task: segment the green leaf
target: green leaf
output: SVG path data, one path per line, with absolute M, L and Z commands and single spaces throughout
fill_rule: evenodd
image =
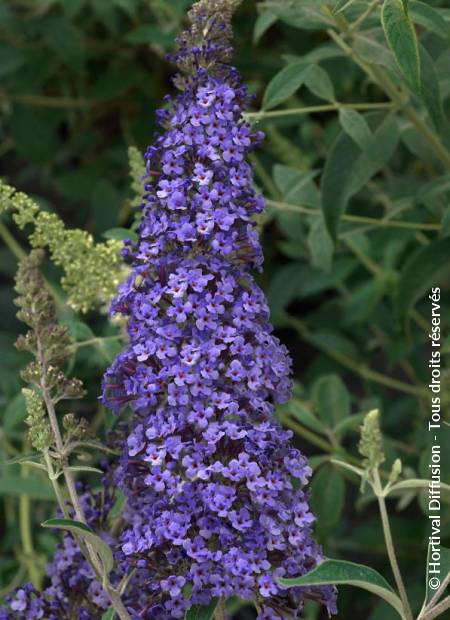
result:
M 362 469 L 348 463 L 335 459 L 331 459 L 331 463 L 348 471 L 350 471 L 360 477 L 362 477 L 366 475 L 365 471 Z
M 24 420 L 26 416 L 26 409 L 24 397 L 21 390 L 8 404 L 3 413 L 3 419 L 2 423 L 3 427 L 3 431 L 7 437 L 10 437 L 14 428 Z
M 318 65 L 313 64 L 306 73 L 304 81 L 308 89 L 319 98 L 333 102 L 336 100 L 333 84 L 327 72 L 323 68 Z
M 327 228 L 333 240 L 337 240 L 338 227 L 341 216 L 345 213 L 349 199 L 366 185 L 369 180 L 389 161 L 396 149 L 399 139 L 399 132 L 395 117 L 388 115 L 376 126 L 381 116 L 377 113 L 365 116 L 367 121 L 374 134 L 374 138 L 378 146 L 380 156 L 376 161 L 366 152 L 362 153 L 360 149 L 350 137 L 344 131 L 339 135 L 329 151 L 323 172 L 321 184 L 322 190 L 322 207 Z
M 271 10 L 276 13 L 278 18 L 290 26 L 304 30 L 321 30 L 334 26 L 333 18 L 325 13 L 322 9 L 321 5 L 327 3 L 318 2 L 314 2 L 315 6 L 311 6 L 306 3 L 303 6 L 296 3 L 291 7 L 287 8 L 287 2 L 286 7 L 271 5 Z
M 122 513 L 123 510 L 126 503 L 126 497 L 124 493 L 118 488 L 115 490 L 116 500 L 112 508 L 109 513 L 109 517 L 112 519 L 119 517 Z
M 416 0 L 411 0 L 409 6 L 409 11 L 413 21 L 433 32 L 448 42 L 450 42 L 450 25 L 439 12 L 427 3 Z
M 429 488 L 430 481 L 425 479 L 410 478 L 396 483 L 390 487 L 389 492 L 390 493 L 403 490 L 418 489 L 425 488 Z M 450 492 L 450 486 L 442 482 L 441 481 L 440 488 L 441 491 Z
M 128 239 L 134 242 L 138 241 L 138 234 L 134 231 L 124 228 L 113 228 L 102 233 L 104 238 L 116 240 L 123 241 Z
M 334 6 L 333 7 L 332 11 L 334 15 L 336 15 L 340 13 L 350 7 L 353 3 L 357 1 L 358 0 L 338 0 Z
M 111 608 L 105 612 L 102 616 L 101 620 L 113 620 L 115 616 L 115 610 L 112 608 Z
M 87 324 L 80 320 L 76 317 L 71 317 L 67 320 L 63 320 L 63 324 L 67 327 L 69 334 L 72 340 L 76 342 L 80 342 L 93 339 L 95 335 L 92 330 Z
M 30 158 L 35 164 L 41 165 L 44 162 L 52 161 L 59 146 L 59 139 L 57 135 L 57 128 L 59 116 L 52 111 L 43 109 L 34 109 L 17 103 L 13 108 L 10 120 L 10 130 L 13 138 L 16 144 L 16 148 L 29 162 Z
M 417 197 L 417 201 L 426 203 L 438 197 L 442 197 L 444 204 L 448 204 L 448 197 L 450 190 L 450 173 L 442 175 L 425 184 L 420 189 Z
M 113 2 L 110 0 L 96 0 L 93 4 L 93 9 L 96 14 L 98 18 L 102 23 L 113 35 L 117 35 L 119 30 L 120 19 L 121 17 L 116 9 Z
M 100 557 L 106 573 L 108 574 L 114 567 L 114 559 L 111 549 L 107 543 L 100 538 L 90 527 L 85 524 L 75 520 L 54 518 L 55 519 L 50 519 L 42 523 L 42 527 L 48 528 L 59 529 L 70 532 L 79 536 L 94 547 Z
M 444 213 L 442 217 L 441 223 L 442 229 L 441 231 L 442 237 L 450 237 L 450 208 L 447 208 Z
M 209 605 L 194 605 L 186 612 L 185 616 L 185 620 L 211 620 L 213 617 L 219 600 L 215 597 Z
M 410 88 L 416 93 L 420 93 L 420 63 L 417 39 L 414 27 L 400 0 L 385 0 L 382 10 L 382 23 L 387 41 L 394 54 L 396 61 Z
M 353 431 L 359 428 L 367 414 L 365 413 L 361 413 L 353 415 L 349 415 L 348 417 L 337 424 L 334 429 L 335 434 L 340 435 L 345 435 L 349 431 Z
M 311 506 L 314 513 L 317 517 L 317 522 L 316 527 L 320 533 L 326 533 L 331 530 L 339 523 L 343 510 L 345 498 L 345 481 L 340 471 L 335 466 L 328 464 L 324 464 L 314 476 L 311 483 Z
M 277 15 L 270 11 L 265 11 L 259 15 L 255 23 L 254 29 L 253 36 L 254 43 L 258 43 L 261 38 L 267 31 L 278 19 Z
M 53 489 L 49 483 L 38 478 L 28 477 L 27 478 L 14 475 L 2 475 L 0 478 L 0 495 L 6 495 L 15 496 L 26 495 L 35 500 L 41 500 L 56 501 Z
M 311 65 L 304 62 L 298 62 L 290 65 L 281 70 L 269 83 L 264 94 L 262 105 L 263 110 L 268 110 L 277 106 L 295 93 L 304 82 L 306 74 L 310 69 Z
M 312 398 L 317 410 L 319 417 L 327 424 L 329 428 L 333 428 L 340 422 L 349 416 L 351 407 L 349 393 L 346 387 L 338 375 L 331 374 L 322 376 L 314 383 L 312 391 Z
M 90 196 L 92 208 L 92 215 L 95 220 L 95 232 L 100 233 L 111 228 L 116 225 L 120 208 L 122 203 L 121 197 L 114 185 L 108 179 L 101 179 L 95 183 Z
M 282 585 L 288 587 L 301 587 L 332 584 L 337 585 L 349 585 L 361 588 L 373 593 L 387 602 L 403 617 L 402 606 L 401 601 L 387 581 L 378 572 L 371 568 L 363 565 L 345 561 L 327 559 L 316 568 L 305 575 L 292 579 L 288 579 L 278 578 L 277 581 Z
M 125 37 L 125 41 L 129 43 L 138 45 L 141 44 L 158 45 L 166 49 L 172 47 L 174 39 L 173 34 L 169 32 L 163 32 L 160 27 L 153 25 L 141 25 L 134 30 L 128 33 Z
M 112 0 L 114 5 L 121 9 L 131 17 L 135 17 L 138 7 L 138 2 L 135 0 Z
M 319 419 L 303 404 L 301 400 L 294 398 L 287 403 L 279 406 L 277 410 L 280 413 L 289 415 L 298 420 L 300 423 L 314 431 L 326 435 L 327 429 L 323 422 Z
M 317 171 L 300 171 L 289 166 L 276 164 L 273 171 L 273 175 L 275 183 L 282 194 L 285 202 L 318 208 L 320 205 L 320 194 L 313 180 L 317 175 Z
M 11 74 L 15 73 L 26 61 L 26 56 L 21 50 L 17 50 L 16 48 L 8 46 L 2 44 L 0 47 L 0 77 L 4 77 Z
M 8 465 L 21 464 L 26 462 L 37 461 L 41 458 L 42 454 L 38 452 L 29 453 L 20 455 L 10 459 L 0 464 L 3 465 Z
M 329 272 L 331 268 L 334 248 L 332 240 L 326 228 L 325 223 L 322 217 L 316 217 L 312 224 L 308 235 L 307 242 L 311 257 L 311 264 L 326 272 Z
M 61 6 L 62 4 L 62 9 L 66 16 L 70 19 L 74 19 L 82 9 L 86 1 L 87 0 L 60 0 Z
M 292 263 L 283 267 L 276 272 L 272 278 L 269 287 L 267 296 L 271 312 L 272 320 L 275 324 L 279 324 L 283 321 L 285 314 L 284 309 L 296 296 L 298 290 L 299 276 L 299 267 L 298 263 Z
M 71 466 L 67 468 L 71 471 L 77 473 L 79 472 L 96 473 L 103 475 L 105 472 L 102 470 L 94 467 L 81 465 L 80 466 L 76 465 L 77 466 Z
M 421 98 L 427 110 L 431 120 L 436 129 L 440 132 L 444 119 L 444 114 L 440 86 L 434 62 L 427 51 L 424 46 L 420 45 L 421 73 Z
M 52 50 L 56 57 L 61 59 L 64 63 L 79 70 L 83 69 L 86 53 L 86 46 L 83 33 L 79 28 L 69 21 L 58 15 L 50 15 L 45 22 L 46 27 L 45 31 L 47 43 Z
M 348 108 L 340 108 L 339 113 L 339 120 L 341 125 L 344 130 L 358 146 L 362 152 L 368 152 L 366 153 L 377 162 L 379 158 L 379 152 L 377 143 L 371 130 L 364 116 L 354 109 Z
M 399 277 L 396 293 L 396 311 L 398 319 L 402 322 L 406 317 L 408 310 L 420 299 L 435 285 L 442 281 L 450 272 L 450 238 L 445 238 L 434 242 L 422 247 L 414 254 L 410 258 L 403 267 Z
M 386 45 L 385 38 L 382 34 L 382 38 L 380 41 L 376 36 L 376 34 L 371 31 L 371 36 L 365 31 L 359 33 L 355 33 L 354 44 L 355 52 L 364 60 L 368 62 L 386 67 L 389 71 L 397 72 L 397 65 L 389 47 Z M 382 29 L 378 29 L 381 33 Z

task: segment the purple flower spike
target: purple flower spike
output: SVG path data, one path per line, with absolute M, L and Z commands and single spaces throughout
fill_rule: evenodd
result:
M 231 0 L 200 1 L 192 11 L 192 28 L 180 38 L 180 48 L 175 58 L 182 73 L 174 80 L 182 92 L 157 114 L 163 128 L 146 154 L 148 178 L 143 199 L 139 241 L 124 250 L 133 270 L 114 303 L 112 311 L 127 315 L 130 342 L 105 375 L 103 402 L 117 412 L 126 404 L 134 411 L 116 480 L 127 497 L 126 527 L 122 537 L 122 551 L 129 565 L 146 574 L 150 604 L 135 612 L 143 619 L 182 617 L 190 604 L 207 604 L 213 597 L 237 595 L 257 602 L 260 620 L 298 613 L 307 595 L 326 604 L 330 613 L 335 612 L 335 594 L 332 588 L 283 590 L 275 577 L 303 575 L 322 560 L 321 551 L 311 536 L 313 519 L 304 487 L 311 472 L 305 458 L 289 444 L 292 433 L 281 428 L 274 417 L 274 405 L 289 400 L 291 389 L 289 354 L 272 333 L 266 299 L 250 273 L 262 267 L 262 253 L 253 218 L 263 210 L 264 202 L 252 185 L 253 170 L 246 158 L 263 137 L 242 119 L 250 97 L 235 68 L 229 67 Z

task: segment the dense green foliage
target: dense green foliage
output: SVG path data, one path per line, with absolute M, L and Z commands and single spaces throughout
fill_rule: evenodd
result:
M 268 0 L 260 3 L 244 0 L 236 18 L 235 62 L 256 95 L 249 119 L 268 136 L 254 160 L 258 183 L 268 199 L 268 211 L 260 223 L 267 257 L 262 283 L 268 295 L 275 327 L 294 357 L 296 388 L 294 401 L 279 410 L 281 422 L 295 431 L 298 443 L 313 464 L 312 503 L 318 518 L 317 532 L 328 556 L 370 565 L 392 582 L 375 496 L 367 485 L 360 491 L 357 475 L 330 462 L 337 459 L 362 467 L 357 448 L 359 427 L 367 411 L 380 409 L 385 462 L 378 464 L 386 481 L 397 458 L 403 462 L 403 479 L 428 478 L 430 445 L 429 336 L 431 325 L 430 287 L 441 286 L 441 401 L 444 420 L 450 397 L 447 363 L 450 350 L 450 260 L 450 12 L 444 0 L 327 0 Z M 97 402 L 101 374 L 120 347 L 120 329 L 107 320 L 106 303 L 122 272 L 117 250 L 125 228 L 134 228 L 139 156 L 134 150 L 129 165 L 128 146 L 143 150 L 152 138 L 155 111 L 170 86 L 171 65 L 165 59 L 183 22 L 186 0 L 0 0 L 0 150 L 3 181 L 31 195 L 40 212 L 23 220 L 6 212 L 15 204 L 11 193 L 0 187 L 1 348 L 0 371 L 0 461 L 29 450 L 20 372 L 29 359 L 12 345 L 23 328 L 15 317 L 13 278 L 17 260 L 30 243 L 50 249 L 45 275 L 57 297 L 59 314 L 74 341 L 68 372 L 82 379 L 89 394 L 70 409 L 89 419 L 100 436 L 112 421 Z M 41 473 L 18 465 L 0 468 L 0 594 L 31 577 L 39 583 L 57 538 L 37 525 L 53 515 L 52 489 Z M 414 612 L 422 603 L 429 530 L 426 488 L 402 486 L 388 501 L 395 544 Z M 339 618 L 395 619 L 393 608 L 365 591 L 340 587 Z M 450 546 L 450 497 L 443 493 L 442 534 L 444 546 Z M 442 480 L 450 482 L 450 451 L 442 448 Z M 444 424 L 440 432 L 441 446 L 449 446 L 450 430 Z M 319 608 L 311 602 L 304 617 L 319 620 Z M 81 249 L 86 262 L 71 261 Z

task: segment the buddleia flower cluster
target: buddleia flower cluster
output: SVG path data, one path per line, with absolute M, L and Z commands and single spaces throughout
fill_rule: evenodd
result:
M 274 416 L 274 406 L 289 399 L 291 391 L 289 354 L 272 332 L 266 299 L 252 277 L 252 269 L 261 270 L 263 257 L 253 218 L 264 210 L 264 199 L 253 190 L 253 170 L 246 158 L 264 137 L 242 119 L 250 97 L 236 69 L 228 64 L 231 54 L 231 0 L 200 0 L 190 13 L 191 28 L 181 36 L 175 60 L 180 70 L 174 82 L 181 91 L 175 98 L 166 97 L 166 107 L 157 113 L 161 129 L 145 155 L 147 175 L 138 243 L 128 243 L 124 253 L 133 270 L 113 304 L 113 312 L 128 316 L 129 344 L 105 375 L 103 402 L 117 413 L 127 406 L 134 412 L 115 480 L 128 499 L 121 545 L 125 566 L 147 575 L 148 599 L 144 608 L 132 607 L 143 620 L 182 618 L 189 606 L 235 595 L 255 601 L 259 620 L 272 620 L 296 616 L 307 596 L 326 605 L 330 613 L 335 613 L 335 594 L 331 587 L 283 590 L 276 578 L 298 576 L 312 569 L 323 557 L 312 536 L 313 517 L 305 487 L 312 471 L 303 455 L 290 445 L 291 432 L 281 429 Z

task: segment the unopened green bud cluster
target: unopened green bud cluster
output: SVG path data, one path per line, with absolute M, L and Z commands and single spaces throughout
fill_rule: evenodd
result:
M 62 367 L 70 355 L 70 339 L 66 328 L 58 324 L 54 300 L 40 271 L 40 266 L 44 256 L 43 250 L 37 249 L 20 262 L 16 278 L 16 290 L 19 294 L 15 301 L 19 308 L 17 315 L 31 329 L 24 335 L 19 336 L 16 345 L 18 349 L 30 352 L 34 358 L 22 372 L 22 378 L 33 387 L 24 391 L 28 415 L 27 422 L 30 428 L 31 443 L 39 450 L 44 450 L 51 445 L 50 427 L 47 422 L 43 404 L 54 407 L 60 400 L 80 398 L 84 393 L 82 382 L 75 378 L 68 378 L 64 372 Z M 85 423 L 70 417 L 67 423 L 71 437 L 82 437 L 85 433 Z M 80 429 L 75 432 L 75 427 L 81 424 Z
M 25 399 L 27 415 L 26 423 L 29 427 L 29 437 L 31 445 L 37 450 L 44 451 L 51 447 L 53 440 L 52 432 L 48 422 L 41 395 L 33 389 L 25 388 L 22 391 Z
M 383 447 L 382 435 L 380 427 L 379 415 L 379 411 L 375 409 L 369 412 L 364 419 L 361 429 L 361 437 L 358 448 L 361 455 L 365 457 L 364 462 L 365 467 L 370 470 L 378 468 L 384 461 L 385 457 Z
M 88 232 L 77 229 L 66 229 L 64 223 L 56 214 L 40 211 L 38 205 L 27 195 L 0 181 L 0 214 L 9 210 L 13 211 L 13 219 L 21 229 L 30 224 L 35 227 L 29 237 L 31 245 L 36 248 L 48 247 L 53 262 L 63 268 L 64 274 L 61 283 L 68 296 L 68 303 L 76 310 L 85 312 L 96 306 L 108 304 L 114 295 L 118 285 L 125 275 L 120 253 L 122 241 L 109 240 L 104 243 L 95 243 L 93 237 Z

